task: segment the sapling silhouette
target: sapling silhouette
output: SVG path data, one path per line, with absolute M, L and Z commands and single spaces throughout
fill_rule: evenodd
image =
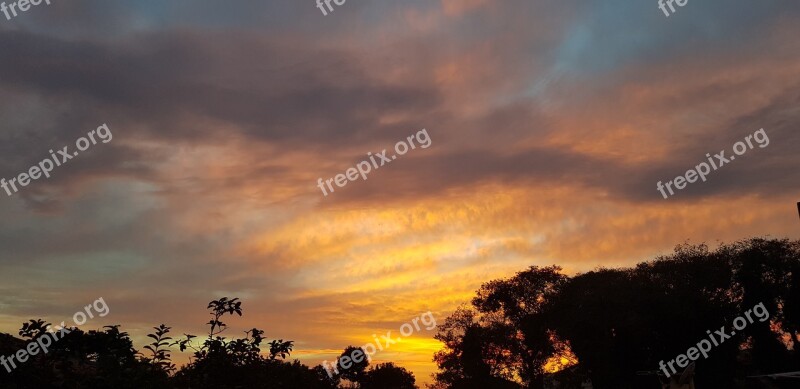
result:
M 185 338 L 175 342 L 171 345 L 178 345 L 182 352 L 191 347 L 194 351 L 195 362 L 217 358 L 227 358 L 238 366 L 261 359 L 260 346 L 263 340 L 264 331 L 254 328 L 245 332 L 246 338 L 229 341 L 219 335 L 227 329 L 227 325 L 220 320 L 225 314 L 242 316 L 241 303 L 238 298 L 229 299 L 224 297 L 219 300 L 215 300 L 209 303 L 208 307 L 213 318 L 207 323 L 210 327 L 208 336 L 199 348 L 194 347 L 190 341 L 197 336 L 185 334 Z M 270 344 L 269 359 L 274 360 L 278 357 L 283 359 L 290 354 L 293 347 L 293 341 L 285 341 L 281 340 L 273 340 Z
M 245 338 L 229 340 L 221 335 L 229 327 L 221 319 L 226 315 L 242 315 L 242 302 L 237 298 L 224 297 L 209 303 L 208 308 L 212 319 L 208 322 L 209 328 L 208 335 L 201 345 L 196 346 L 191 342 L 197 336 L 186 334 L 184 338 L 171 344 L 177 345 L 182 352 L 191 348 L 194 352 L 192 361 L 176 375 L 178 383 L 187 387 L 231 388 L 238 387 L 262 387 L 260 381 L 267 377 L 263 376 L 271 364 L 280 363 L 277 359 L 283 360 L 291 353 L 294 341 L 274 340 L 269 343 L 269 352 L 267 358 L 261 354 L 264 331 L 255 328 L 245 331 Z
M 149 334 L 146 336 L 153 338 L 154 342 L 143 347 L 151 352 L 151 357 L 146 357 L 139 353 L 142 357 L 142 359 L 162 369 L 166 372 L 171 374 L 176 370 L 175 365 L 171 363 L 171 356 L 169 353 L 169 345 L 168 341 L 173 339 L 166 335 L 170 332 L 171 328 L 162 324 L 158 327 L 152 327 L 155 329 L 155 333 Z

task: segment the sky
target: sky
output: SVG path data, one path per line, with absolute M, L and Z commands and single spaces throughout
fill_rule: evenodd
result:
M 366 344 L 429 311 L 440 323 L 460 305 L 467 304 L 481 284 L 534 266 L 560 265 L 568 275 L 649 260 L 685 242 L 713 245 L 755 236 L 797 239 L 800 147 L 800 3 L 795 1 L 691 0 L 667 18 L 656 1 L 610 0 L 462 0 L 346 1 L 324 16 L 313 0 L 228 1 L 194 0 L 51 0 L 9 19 L 0 16 L 0 177 L 10 180 L 82 137 L 105 123 L 113 134 L 13 194 L 0 193 L 0 331 L 15 334 L 23 320 L 41 317 L 58 323 L 102 296 L 111 314 L 88 321 L 84 329 L 120 323 L 141 346 L 150 327 L 166 322 L 177 333 L 203 334 L 207 302 L 226 295 L 243 299 L 244 317 L 230 320 L 229 337 L 254 326 L 265 329 L 267 339 L 295 340 L 292 356 L 309 365 L 336 358 L 346 346 Z M 393 361 L 415 373 L 418 383 L 430 382 L 433 354 L 441 346 L 424 327 L 373 356 L 375 362 Z M 656 188 L 721 152 L 762 128 L 769 140 L 665 199 Z M 425 129 L 431 146 L 418 147 L 325 196 L 317 185 L 366 159 Z

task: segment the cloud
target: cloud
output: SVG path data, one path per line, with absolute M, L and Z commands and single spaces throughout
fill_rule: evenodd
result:
M 108 319 L 125 324 L 139 338 L 157 319 L 186 332 L 201 333 L 206 301 L 231 294 L 245 299 L 247 315 L 235 325 L 266 327 L 269 336 L 298 340 L 297 355 L 312 362 L 331 357 L 350 344 L 359 345 L 429 309 L 442 318 L 470 297 L 480 284 L 533 265 L 561 264 L 570 274 L 600 266 L 629 265 L 666 251 L 687 239 L 712 242 L 766 234 L 786 236 L 796 229 L 797 154 L 798 78 L 797 7 L 787 1 L 761 4 L 720 2 L 691 3 L 667 20 L 653 4 L 622 2 L 443 2 L 350 3 L 324 18 L 311 3 L 219 5 L 211 1 L 58 3 L 0 28 L 3 82 L 0 88 L 0 176 L 10 178 L 103 123 L 108 123 L 115 140 L 95 147 L 1 203 L 0 253 L 3 317 L 0 326 L 8 331 L 29 316 L 59 317 L 103 295 L 113 311 Z M 666 201 L 658 194 L 654 183 L 672 178 L 762 127 L 772 141 Z M 423 128 L 429 130 L 432 146 L 415 150 L 324 198 L 315 180 L 330 177 Z M 431 371 L 429 333 L 384 356 L 425 372 Z

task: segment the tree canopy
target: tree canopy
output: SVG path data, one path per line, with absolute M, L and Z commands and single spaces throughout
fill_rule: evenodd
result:
M 434 358 L 440 369 L 435 376 L 437 388 L 469 388 L 488 387 L 541 388 L 558 382 L 561 388 L 580 388 L 582 383 L 590 381 L 594 389 L 659 388 L 659 362 L 683 353 L 723 325 L 730 328 L 733 320 L 760 303 L 769 313 L 769 320 L 757 320 L 709 352 L 709 357 L 697 359 L 695 380 L 698 387 L 752 388 L 761 386 L 748 376 L 800 370 L 799 336 L 800 284 L 800 241 L 755 239 L 725 244 L 711 252 L 705 244 L 677 246 L 673 253 L 630 268 L 600 269 L 568 277 L 557 266 L 541 267 L 533 266 L 507 279 L 493 280 L 482 285 L 472 302 L 453 313 L 438 330 L 436 337 L 445 347 Z M 774 385 L 798 384 L 779 381 Z

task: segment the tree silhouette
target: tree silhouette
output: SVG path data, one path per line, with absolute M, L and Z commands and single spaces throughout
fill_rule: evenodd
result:
M 365 375 L 360 387 L 362 389 L 417 389 L 416 382 L 414 375 L 405 369 L 397 366 L 392 363 L 384 363 L 376 366 L 368 371 Z
M 542 388 L 545 380 L 557 379 L 561 387 L 578 387 L 588 377 L 596 389 L 655 388 L 659 361 L 674 358 L 722 326 L 731 328 L 733 320 L 762 302 L 771 320 L 756 320 L 696 362 L 696 380 L 698 387 L 745 388 L 755 384 L 745 376 L 795 370 L 800 367 L 797 344 L 800 312 L 800 242 L 756 238 L 722 246 L 711 252 L 706 245 L 679 245 L 673 254 L 642 263 L 632 268 L 600 269 L 571 277 L 563 276 L 557 267 L 543 268 L 533 267 L 510 278 L 491 281 L 480 288 L 470 307 L 460 308 L 440 326 L 436 338 L 444 343 L 444 348 L 433 357 L 440 370 L 435 376 L 435 388 L 499 387 L 506 385 L 529 388 Z M 557 375 L 544 369 L 562 357 L 567 360 Z M 775 387 L 791 387 L 784 381 L 777 381 Z
M 339 372 L 339 374 L 342 378 L 358 384 L 362 383 L 363 381 L 366 370 L 369 364 L 366 354 L 362 348 L 353 346 L 349 346 L 344 349 L 341 355 L 337 358 L 336 362 Z
M 434 360 L 439 366 L 441 371 L 435 374 L 436 387 L 441 388 L 469 389 L 476 388 L 516 388 L 520 386 L 500 375 L 492 373 L 493 367 L 489 355 L 493 344 L 485 340 L 490 329 L 485 328 L 477 321 L 475 312 L 462 306 L 441 325 L 435 338 L 445 344 L 444 348 L 434 355 Z

